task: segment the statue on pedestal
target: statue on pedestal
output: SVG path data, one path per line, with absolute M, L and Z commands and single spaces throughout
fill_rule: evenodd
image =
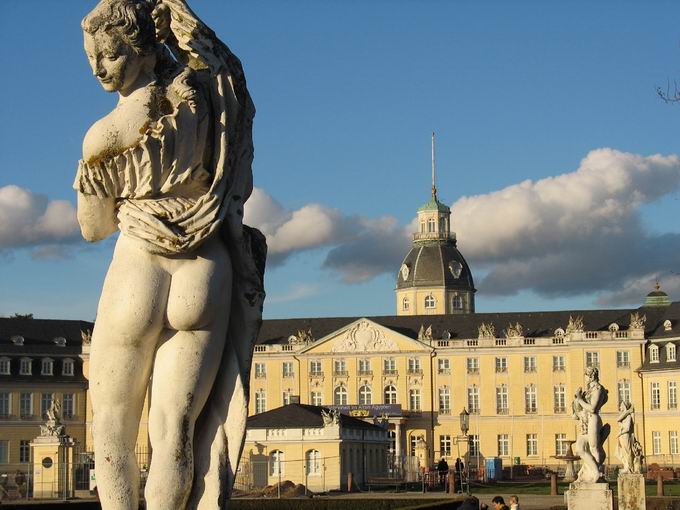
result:
M 575 484 L 586 483 L 593 483 L 604 481 L 604 461 L 606 455 L 602 446 L 610 432 L 609 424 L 603 425 L 599 412 L 608 399 L 608 391 L 599 383 L 599 370 L 594 367 L 589 367 L 584 371 L 587 379 L 587 385 L 585 389 L 579 387 L 572 402 L 573 415 L 580 423 L 580 427 L 574 447 L 575 452 L 581 459 L 582 463 Z
M 622 469 L 618 472 L 637 474 L 641 473 L 642 463 L 644 458 L 641 445 L 635 436 L 634 425 L 634 408 L 631 402 L 622 401 L 619 408 L 620 413 L 617 419 L 620 429 L 617 442 L 617 448 L 616 452 L 623 465 Z
M 86 135 L 74 185 L 77 192 L 79 221 L 84 239 L 95 242 L 120 231 L 102 292 L 91 342 L 90 389 L 92 398 L 99 497 L 104 510 L 137 510 L 140 472 L 134 452 L 140 417 L 150 381 L 149 433 L 153 454 L 145 490 L 147 509 L 224 509 L 232 488 L 245 434 L 248 400 L 248 383 L 253 347 L 261 324 L 266 243 L 261 233 L 242 224 L 244 205 L 252 190 L 252 124 L 255 112 L 239 60 L 190 9 L 184 0 L 101 0 L 82 22 L 85 51 L 94 74 L 106 91 L 119 93 L 115 109 L 92 125 Z
M 66 435 L 65 427 L 61 422 L 61 402 L 58 400 L 52 400 L 50 407 L 46 412 L 47 416 L 47 420 L 45 424 L 40 424 L 41 433 L 41 437 L 62 437 Z

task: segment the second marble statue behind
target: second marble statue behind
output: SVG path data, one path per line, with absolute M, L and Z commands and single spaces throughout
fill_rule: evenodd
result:
M 622 401 L 619 408 L 620 413 L 617 419 L 620 428 L 617 443 L 616 453 L 622 463 L 622 469 L 618 472 L 637 474 L 641 473 L 642 463 L 644 458 L 641 445 L 635 436 L 634 408 L 631 402 Z
M 192 508 L 219 509 L 227 505 L 243 443 L 247 413 L 247 390 L 252 350 L 261 322 L 266 244 L 261 233 L 242 224 L 244 205 L 252 190 L 252 123 L 254 112 L 240 62 L 206 25 L 200 21 L 183 0 L 102 0 L 82 22 L 87 58 L 103 89 L 120 95 L 116 108 L 90 128 L 83 141 L 83 154 L 74 184 L 78 197 L 78 217 L 84 238 L 94 242 L 121 230 L 103 288 L 92 338 L 90 372 L 97 482 L 103 510 L 138 510 L 139 471 L 134 452 L 140 417 L 150 379 L 152 386 L 148 429 L 153 452 L 145 493 L 147 508 L 157 510 Z
M 575 485 L 582 483 L 593 483 L 604 481 L 604 466 L 605 454 L 603 445 L 610 432 L 609 424 L 603 425 L 599 412 L 608 399 L 608 391 L 599 383 L 599 370 L 593 366 L 584 370 L 587 381 L 586 389 L 578 388 L 572 405 L 574 418 L 579 420 L 580 425 L 574 448 L 575 454 L 581 457 L 582 465 L 579 471 Z

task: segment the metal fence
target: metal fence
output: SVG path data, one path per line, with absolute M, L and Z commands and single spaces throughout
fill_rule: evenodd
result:
M 33 459 L 26 463 L 0 465 L 0 501 L 36 499 L 64 499 L 96 495 L 96 466 L 94 454 L 75 447 L 68 454 L 60 455 L 58 459 Z M 150 450 L 138 447 L 135 452 L 140 469 L 142 485 L 139 489 L 143 491 L 150 458 Z

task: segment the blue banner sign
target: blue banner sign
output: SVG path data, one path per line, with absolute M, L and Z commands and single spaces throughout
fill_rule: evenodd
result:
M 391 416 L 402 416 L 401 404 L 376 404 L 374 405 L 335 405 L 327 406 L 328 408 L 333 409 L 343 414 L 350 416 L 362 418 L 373 417 L 380 417 L 384 415 Z

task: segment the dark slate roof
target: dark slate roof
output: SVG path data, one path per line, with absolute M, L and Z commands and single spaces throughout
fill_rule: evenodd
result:
M 419 243 L 413 246 L 402 262 L 409 267 L 408 279 L 403 280 L 401 270 L 397 275 L 397 288 L 444 286 L 451 289 L 468 290 L 474 291 L 474 284 L 471 271 L 466 261 L 456 246 L 455 241 L 441 242 L 436 241 L 428 243 Z M 461 269 L 457 278 L 451 268 L 460 263 Z
M 331 411 L 324 407 L 301 404 L 290 404 L 269 411 L 251 416 L 247 420 L 247 428 L 251 429 L 258 428 L 307 428 L 324 427 L 322 414 L 322 410 Z M 342 428 L 366 429 L 372 429 L 383 430 L 382 428 L 370 423 L 341 413 L 340 418 L 340 424 Z
M 28 319 L 16 318 L 0 318 L 0 354 L 53 355 L 75 356 L 81 353 L 82 345 L 82 331 L 92 331 L 93 324 L 85 321 L 65 320 Z M 14 345 L 11 339 L 16 336 L 22 336 L 24 340 L 24 345 Z M 63 348 L 54 343 L 54 338 L 62 337 L 66 339 L 66 344 Z
M 616 322 L 622 330 L 628 329 L 631 313 L 638 312 L 647 316 L 645 337 L 649 338 L 668 333 L 663 331 L 663 323 L 668 317 L 674 324 L 675 336 L 680 335 L 680 301 L 664 308 L 640 308 L 595 310 L 576 310 L 533 312 L 484 313 L 456 315 L 386 316 L 365 317 L 370 320 L 416 340 L 421 326 L 432 327 L 434 339 L 440 339 L 444 330 L 449 331 L 452 339 L 469 338 L 477 338 L 479 326 L 483 323 L 493 323 L 498 337 L 502 337 L 504 329 L 511 323 L 519 322 L 524 328 L 524 335 L 528 337 L 541 337 L 552 336 L 557 328 L 566 329 L 570 316 L 582 316 L 586 331 L 607 331 L 610 324 Z M 318 340 L 335 331 L 357 320 L 362 317 L 335 317 L 331 318 L 309 318 L 264 320 L 258 340 L 259 344 L 287 343 L 289 336 L 296 334 L 298 330 L 306 330 L 311 329 L 314 339 Z

